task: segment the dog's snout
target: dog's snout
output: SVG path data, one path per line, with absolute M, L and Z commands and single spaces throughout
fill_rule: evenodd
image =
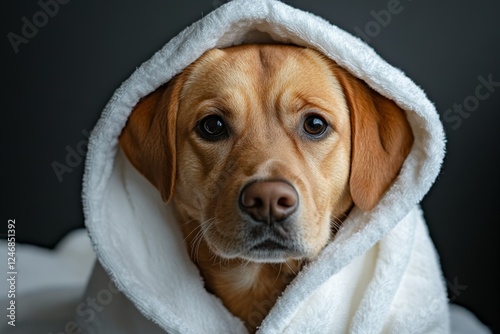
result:
M 246 186 L 241 193 L 240 201 L 240 205 L 243 211 L 247 213 L 256 221 L 262 222 L 270 224 L 270 223 L 283 220 L 295 212 L 298 206 L 298 194 L 294 187 L 287 183 L 282 181 L 263 181 L 252 183 Z

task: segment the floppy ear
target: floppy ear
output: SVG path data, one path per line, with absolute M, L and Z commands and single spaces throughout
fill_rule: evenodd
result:
M 171 199 L 175 186 L 176 164 L 176 145 L 175 141 L 176 131 L 176 120 L 178 108 L 180 91 L 182 87 L 182 81 L 180 76 L 176 76 L 167 83 L 161 86 L 157 90 L 142 98 L 134 108 L 119 138 L 119 142 L 126 155 L 134 167 L 150 181 L 160 192 L 163 200 L 167 202 Z
M 349 74 L 343 69 L 336 67 L 334 71 L 343 88 L 345 97 L 350 111 L 352 144 L 351 149 L 351 166 L 350 185 L 351 195 L 355 204 L 364 211 L 368 211 L 374 208 L 385 192 L 396 178 L 404 161 L 409 153 L 413 142 L 413 133 L 403 110 L 393 101 L 384 97 L 370 88 L 367 84 Z

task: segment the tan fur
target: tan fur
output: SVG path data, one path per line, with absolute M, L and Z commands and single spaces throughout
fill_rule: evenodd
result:
M 220 50 L 210 50 L 170 82 L 141 100 L 135 108 L 120 138 L 120 144 L 135 167 L 159 189 L 165 201 L 172 198 L 191 258 L 198 265 L 208 290 L 218 296 L 229 310 L 244 321 L 250 332 L 254 332 L 282 292 L 306 261 L 312 260 L 326 245 L 354 203 L 364 210 L 372 209 L 394 179 L 411 147 L 413 137 L 404 113 L 397 105 L 376 93 L 316 51 L 293 46 L 273 45 L 247 45 Z M 257 180 L 285 180 L 294 186 L 299 196 L 299 207 L 292 218 L 294 250 L 285 256 L 277 255 L 269 259 L 256 257 L 248 250 L 252 241 L 248 231 L 248 221 L 238 209 L 239 194 L 244 185 Z M 209 114 L 221 115 L 229 129 L 227 139 L 214 142 L 203 140 L 195 130 L 200 119 Z M 304 116 L 311 113 L 321 115 L 330 125 L 329 132 L 321 140 L 312 140 L 303 135 Z

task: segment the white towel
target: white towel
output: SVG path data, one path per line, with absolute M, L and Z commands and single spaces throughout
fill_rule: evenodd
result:
M 398 177 L 376 207 L 366 214 L 355 207 L 334 239 L 314 262 L 305 267 L 287 288 L 260 326 L 257 333 L 449 333 L 448 301 L 437 255 L 431 242 L 418 204 L 436 179 L 444 156 L 444 132 L 435 109 L 422 90 L 399 70 L 386 63 L 364 42 L 318 17 L 273 0 L 235 0 L 220 7 L 187 28 L 169 42 L 149 60 L 140 66 L 116 92 L 106 107 L 90 138 L 83 188 L 85 221 L 99 261 L 85 297 L 93 296 L 96 305 L 88 305 L 78 313 L 80 326 L 90 333 L 233 333 L 246 333 L 244 325 L 224 307 L 219 299 L 205 290 L 197 267 L 190 261 L 182 235 L 169 207 L 162 202 L 159 194 L 131 165 L 118 148 L 117 139 L 131 111 L 138 100 L 168 81 L 209 49 L 256 42 L 290 43 L 317 49 L 404 109 L 413 130 L 415 141 Z M 122 293 L 118 293 L 108 283 L 108 276 Z

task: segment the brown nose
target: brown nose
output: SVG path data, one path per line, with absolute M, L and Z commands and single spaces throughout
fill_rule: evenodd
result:
M 288 183 L 281 181 L 263 181 L 251 183 L 244 188 L 241 194 L 240 201 L 240 205 L 243 211 L 249 214 L 255 221 L 264 222 L 269 224 L 273 222 L 283 220 L 291 215 L 298 208 L 298 195 L 295 189 Z

